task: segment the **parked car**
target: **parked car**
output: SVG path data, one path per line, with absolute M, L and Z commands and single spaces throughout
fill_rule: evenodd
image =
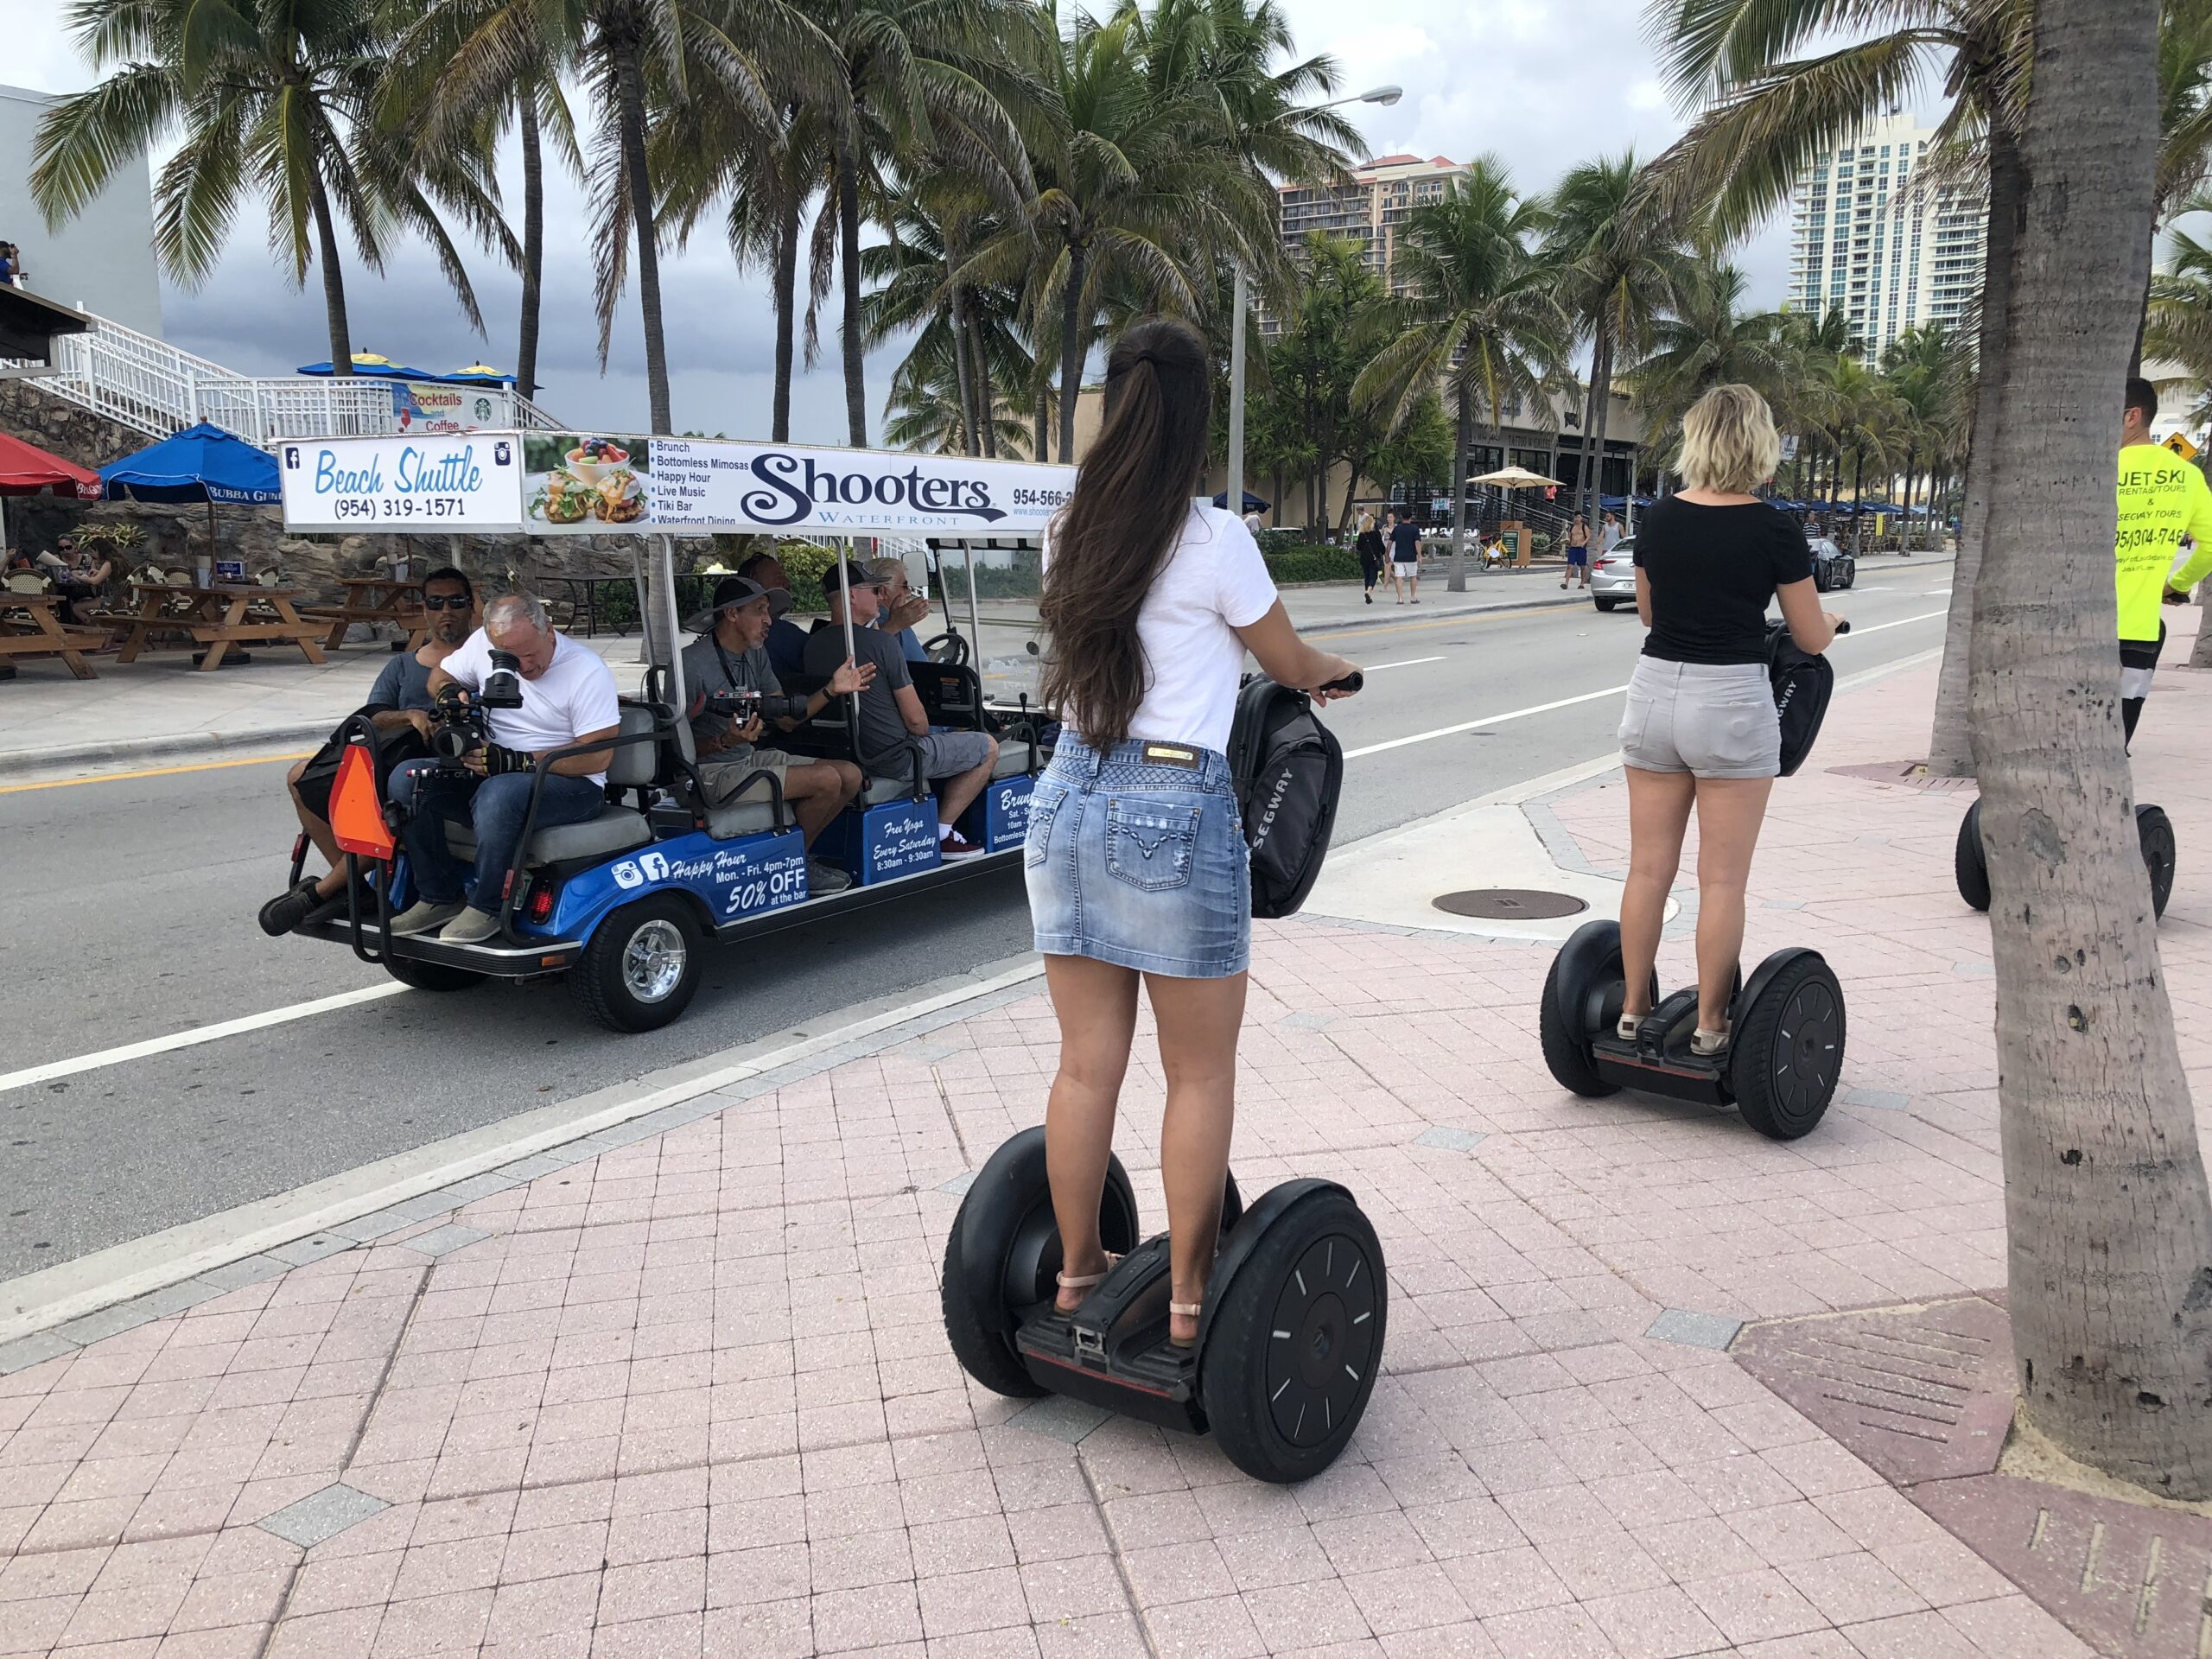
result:
M 1589 592 L 1598 610 L 1609 613 L 1624 604 L 1633 606 L 1635 598 L 1634 537 L 1625 537 L 1609 553 L 1596 555 L 1591 566 Z
M 1837 543 L 1824 535 L 1809 538 L 1815 563 L 1814 577 L 1817 591 L 1825 592 L 1834 589 L 1850 589 L 1855 583 L 1855 558 L 1842 550 Z

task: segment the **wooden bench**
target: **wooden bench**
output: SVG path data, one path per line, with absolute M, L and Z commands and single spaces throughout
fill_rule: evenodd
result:
M 58 655 L 77 679 L 96 679 L 99 675 L 82 653 L 99 649 L 105 640 L 101 632 L 69 628 L 57 613 L 63 601 L 57 595 L 0 592 L 0 660 Z

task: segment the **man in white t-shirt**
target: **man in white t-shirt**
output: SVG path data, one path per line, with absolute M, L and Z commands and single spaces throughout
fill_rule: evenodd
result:
M 404 834 L 416 901 L 392 922 L 395 934 L 437 933 L 441 940 L 473 944 L 495 936 L 508 874 L 518 849 L 540 755 L 616 736 L 620 724 L 618 693 L 612 672 L 597 652 L 555 631 L 541 601 L 525 594 L 496 599 L 486 609 L 484 625 L 430 673 L 428 690 L 434 699 L 450 684 L 474 697 L 493 671 L 493 651 L 510 652 L 517 660 L 522 701 L 520 708 L 486 709 L 491 744 L 469 752 L 460 762 L 416 760 L 394 770 L 390 787 L 392 798 L 406 810 Z M 610 747 L 551 762 L 537 799 L 535 829 L 589 821 L 603 805 Z M 465 816 L 470 820 L 476 845 L 473 880 L 463 899 L 471 866 L 448 849 L 444 822 Z

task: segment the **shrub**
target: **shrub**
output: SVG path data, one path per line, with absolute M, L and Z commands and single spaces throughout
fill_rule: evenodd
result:
M 1264 555 L 1271 576 L 1279 583 L 1293 583 L 1358 580 L 1362 574 L 1357 554 L 1348 549 L 1328 547 L 1310 547 L 1300 544 L 1281 551 L 1267 550 Z

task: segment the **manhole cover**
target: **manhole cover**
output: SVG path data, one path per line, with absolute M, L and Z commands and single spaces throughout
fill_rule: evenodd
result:
M 1433 902 L 1435 908 L 1465 917 L 1491 919 L 1536 919 L 1568 916 L 1588 909 L 1586 902 L 1567 893 L 1529 889 L 1474 889 L 1439 895 Z
M 1888 1478 L 1903 1482 L 1983 1474 L 1995 1468 L 2012 1415 L 2011 1351 L 2007 1315 L 1984 1299 L 1968 1298 L 1935 1305 L 1762 1324 L 1747 1329 L 1733 1350 L 1739 1363 Z

